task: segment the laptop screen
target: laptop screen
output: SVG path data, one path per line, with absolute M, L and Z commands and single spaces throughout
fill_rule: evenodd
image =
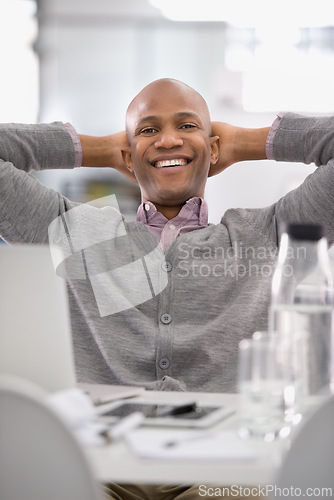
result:
M 35 383 L 49 391 L 61 390 L 75 386 L 75 376 L 69 310 L 65 280 L 57 276 L 54 270 L 48 245 L 0 245 L 0 373 L 6 373 L 23 377 Z

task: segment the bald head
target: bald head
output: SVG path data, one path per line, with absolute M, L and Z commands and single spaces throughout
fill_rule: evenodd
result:
M 202 122 L 205 129 L 210 136 L 211 132 L 211 121 L 207 103 L 201 95 L 191 87 L 182 82 L 177 80 L 164 78 L 155 81 L 146 86 L 142 90 L 131 102 L 127 110 L 126 117 L 126 129 L 128 138 L 130 142 L 135 134 L 136 129 L 139 123 L 148 117 L 155 116 L 159 117 L 168 110 L 168 103 L 172 100 L 177 106 L 180 113 L 196 114 Z
M 162 214 L 169 219 L 174 217 L 188 200 L 194 197 L 203 197 L 206 183 L 211 165 L 217 162 L 219 137 L 211 137 L 211 122 L 207 104 L 199 93 L 187 85 L 179 81 L 170 79 L 160 79 L 149 84 L 133 99 L 128 108 L 126 118 L 126 127 L 130 147 L 123 151 L 124 162 L 130 172 L 134 174 L 141 190 L 142 202 L 151 201 Z

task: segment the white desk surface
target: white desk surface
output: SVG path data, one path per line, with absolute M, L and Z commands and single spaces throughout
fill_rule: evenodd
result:
M 133 455 L 126 442 L 122 441 L 100 447 L 89 448 L 87 452 L 89 460 L 92 464 L 95 477 L 102 482 L 109 482 L 147 484 L 169 483 L 174 484 L 201 484 L 223 486 L 231 485 L 254 486 L 269 484 L 275 484 L 275 475 L 281 461 L 282 454 L 289 443 L 287 439 L 276 443 L 255 442 L 251 444 L 261 455 L 253 461 L 230 461 L 224 460 L 204 461 L 160 460 L 144 459 Z M 147 400 L 180 403 L 191 400 L 195 400 L 201 403 L 223 403 L 236 407 L 238 395 L 226 394 L 193 393 L 146 391 L 143 396 L 139 396 L 131 400 Z M 218 430 L 235 430 L 239 427 L 237 415 L 233 415 L 213 427 Z

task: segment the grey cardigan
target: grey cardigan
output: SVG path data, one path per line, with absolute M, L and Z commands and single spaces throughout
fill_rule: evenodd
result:
M 4 125 L 0 128 L 0 234 L 8 243 L 53 243 L 61 246 L 66 256 L 56 270 L 67 278 L 77 376 L 79 381 L 103 383 L 138 384 L 149 389 L 230 392 L 236 390 L 238 344 L 241 339 L 266 328 L 272 271 L 275 263 L 278 242 L 277 227 L 281 221 L 305 221 L 320 222 L 326 225 L 330 243 L 334 242 L 334 118 L 310 118 L 288 113 L 282 119 L 274 140 L 273 148 L 275 160 L 314 163 L 320 167 L 297 188 L 269 207 L 258 209 L 230 209 L 224 215 L 219 223 L 181 235 L 163 255 L 147 228 L 140 222 L 125 222 L 114 207 L 98 208 L 87 205 L 77 205 L 40 183 L 28 172 L 33 169 L 73 168 L 75 152 L 71 138 L 62 122 L 45 125 Z

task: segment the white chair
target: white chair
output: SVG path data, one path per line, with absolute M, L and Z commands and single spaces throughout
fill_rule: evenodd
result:
M 102 497 L 98 494 L 98 487 L 93 478 L 92 472 L 82 449 L 80 445 L 63 422 L 43 401 L 44 392 L 32 384 L 22 379 L 1 375 L 0 381 L 0 500 L 97 500 Z
M 291 446 L 284 459 L 277 478 L 274 482 L 276 489 L 276 494 L 273 498 L 283 498 L 283 492 L 294 491 L 288 497 L 304 496 L 309 499 L 328 498 L 334 497 L 334 397 L 330 397 L 303 422 L 300 428 L 292 439 Z

